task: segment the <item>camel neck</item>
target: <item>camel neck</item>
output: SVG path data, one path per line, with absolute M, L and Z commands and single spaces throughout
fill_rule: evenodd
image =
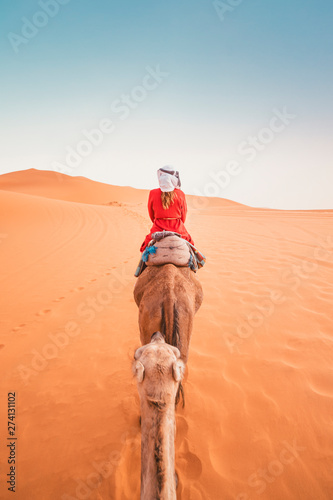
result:
M 174 446 L 175 436 L 175 413 L 174 402 L 166 407 L 161 408 L 159 403 L 143 401 L 141 407 L 141 500 L 176 500 L 175 469 L 175 450 Z

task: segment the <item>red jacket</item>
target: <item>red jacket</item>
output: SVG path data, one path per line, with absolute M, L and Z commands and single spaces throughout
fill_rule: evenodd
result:
M 158 231 L 173 231 L 179 233 L 185 239 L 194 245 L 194 243 L 190 235 L 187 231 L 184 224 L 186 219 L 187 209 L 186 199 L 184 192 L 179 189 L 175 189 L 175 196 L 174 201 L 168 209 L 164 209 L 162 203 L 161 196 L 162 190 L 159 188 L 153 190 L 149 192 L 148 207 L 149 216 L 153 223 L 152 227 L 141 246 L 140 251 L 143 252 L 151 239 L 151 234 Z M 171 220 L 165 220 L 169 218 Z

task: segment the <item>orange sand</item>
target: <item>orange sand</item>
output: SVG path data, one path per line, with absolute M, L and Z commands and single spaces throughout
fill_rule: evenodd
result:
M 1 263 L 1 329 L 0 498 L 22 500 L 139 499 L 140 479 L 140 446 L 139 401 L 131 369 L 132 352 L 140 345 L 137 321 L 137 309 L 132 296 L 140 245 L 150 226 L 146 209 L 147 192 L 125 187 L 113 187 L 78 177 L 74 178 L 52 172 L 29 170 L 0 176 L 1 216 L 0 239 Z M 221 199 L 198 199 L 189 197 L 189 215 L 187 226 L 197 245 L 207 256 L 207 264 L 197 273 L 204 289 L 204 302 L 196 317 L 185 384 L 186 406 L 177 410 L 176 466 L 179 477 L 178 498 L 184 500 L 289 500 L 333 499 L 332 459 L 333 453 L 333 321 L 332 316 L 333 284 L 333 211 L 282 211 L 252 208 Z M 7 392 L 16 393 L 16 494 L 9 492 L 5 482 L 8 471 Z

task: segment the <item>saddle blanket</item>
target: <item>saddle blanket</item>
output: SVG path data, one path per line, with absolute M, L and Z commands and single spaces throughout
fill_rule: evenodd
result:
M 167 231 L 160 232 L 152 233 L 152 239 L 144 251 L 134 276 L 138 277 L 145 268 L 146 266 L 161 265 L 169 263 L 182 267 L 188 266 L 195 272 L 204 265 L 206 258 L 190 243 L 181 237 L 178 233 Z

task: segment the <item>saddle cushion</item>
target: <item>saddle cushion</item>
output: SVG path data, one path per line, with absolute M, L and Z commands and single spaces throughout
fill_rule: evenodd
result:
M 168 263 L 173 264 L 177 266 L 188 266 L 190 259 L 190 250 L 185 240 L 177 236 L 168 236 L 154 243 L 155 252 L 149 252 L 148 260 L 146 261 L 146 265 L 150 266 L 155 265 L 162 265 Z

